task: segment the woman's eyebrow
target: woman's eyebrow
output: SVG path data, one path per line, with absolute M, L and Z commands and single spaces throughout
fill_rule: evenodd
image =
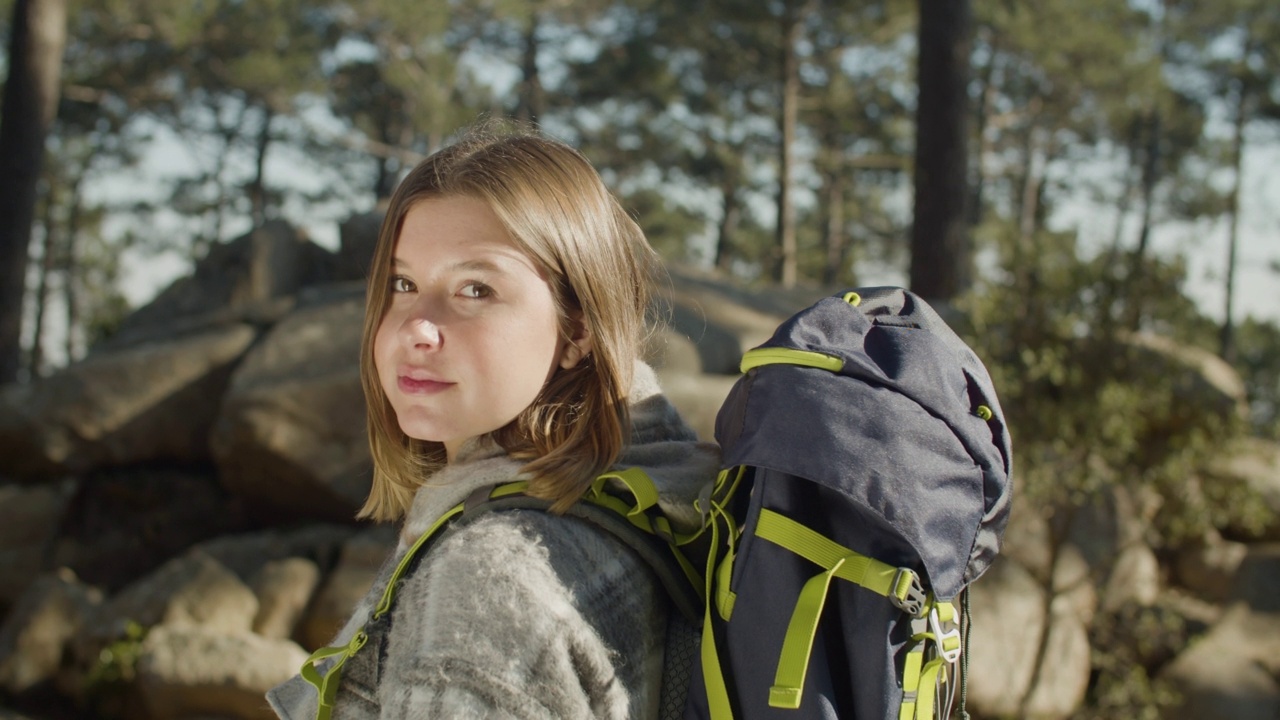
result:
M 456 262 L 446 266 L 446 270 L 485 272 L 497 274 L 506 274 L 510 270 L 503 268 L 503 264 L 487 258 L 475 258 Z M 411 268 L 410 263 L 398 257 L 392 257 L 392 264 L 394 268 L 405 269 Z M 528 265 L 527 261 L 511 258 L 512 261 Z

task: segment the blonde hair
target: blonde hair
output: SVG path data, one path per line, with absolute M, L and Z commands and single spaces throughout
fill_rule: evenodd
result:
M 640 349 L 652 275 L 658 266 L 655 254 L 637 225 L 611 195 L 590 163 L 575 149 L 520 126 L 489 124 L 470 130 L 462 139 L 427 158 L 412 170 L 394 192 L 381 228 L 370 270 L 361 352 L 361 370 L 374 472 L 370 494 L 358 516 L 391 521 L 404 516 L 418 488 L 446 463 L 443 445 L 409 438 L 403 433 L 379 381 L 373 354 L 374 338 L 389 304 L 392 258 L 403 221 L 410 208 L 423 199 L 448 196 L 474 198 L 486 202 L 507 229 L 516 245 L 538 265 L 549 285 L 559 313 L 561 335 L 572 338 L 578 317 L 592 340 L 591 352 L 571 369 L 558 369 L 533 403 L 512 422 L 489 435 L 512 457 L 526 462 L 521 472 L 530 479 L 530 494 L 553 502 L 553 511 L 563 511 L 578 499 L 594 478 L 614 464 L 631 435 L 627 403 L 634 363 Z

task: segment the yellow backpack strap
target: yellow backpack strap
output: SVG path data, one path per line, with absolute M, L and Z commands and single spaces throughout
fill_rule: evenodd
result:
M 846 548 L 802 524 L 766 508 L 761 510 L 755 530 L 757 536 L 796 553 L 824 569 L 803 586 L 786 631 L 773 686 L 770 690 L 769 706 L 790 709 L 798 708 L 819 621 L 831 581 L 836 577 L 853 583 L 887 598 L 910 615 L 917 616 L 923 611 L 928 600 L 914 571 L 889 565 Z
M 727 546 L 726 557 L 720 561 L 720 568 L 731 568 L 732 556 L 738 537 L 738 530 L 732 515 L 724 510 L 747 469 L 742 466 L 721 471 L 706 513 L 711 539 L 705 574 L 705 609 L 702 634 L 701 656 L 704 684 L 711 720 L 733 720 L 733 713 L 716 642 L 712 617 L 713 604 L 720 604 L 722 617 L 727 620 L 732 608 L 732 599 L 728 600 L 728 613 L 724 609 L 724 601 L 716 602 L 715 592 L 729 593 L 727 570 L 724 578 L 717 582 L 717 567 L 718 551 L 722 544 Z
M 323 647 L 312 653 L 301 667 L 300 674 L 305 680 L 316 688 L 319 698 L 316 720 L 330 720 L 344 663 L 367 642 L 368 638 L 363 625 L 345 645 Z M 445 513 L 406 551 L 390 578 L 370 619 L 378 620 L 391 609 L 400 582 L 411 567 L 420 550 L 435 537 L 446 524 L 464 512 L 466 503 L 455 506 Z M 527 487 L 526 481 L 499 486 L 489 492 L 489 497 L 502 497 L 523 492 Z M 335 660 L 323 673 L 319 665 L 325 660 Z

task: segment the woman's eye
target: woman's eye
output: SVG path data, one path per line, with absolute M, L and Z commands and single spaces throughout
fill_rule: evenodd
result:
M 416 288 L 413 282 L 402 276 L 395 276 L 391 278 L 391 290 L 395 293 L 402 293 L 413 292 Z
M 468 283 L 460 289 L 459 294 L 464 297 L 474 299 L 478 299 L 488 297 L 492 294 L 492 289 L 488 286 L 482 283 Z

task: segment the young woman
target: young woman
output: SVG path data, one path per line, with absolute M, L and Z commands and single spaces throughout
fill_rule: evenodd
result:
M 479 131 L 426 159 L 405 178 L 391 200 L 372 263 L 362 347 L 362 370 L 375 475 L 362 517 L 403 521 L 398 547 L 334 644 L 343 646 L 363 627 L 369 640 L 344 663 L 333 711 L 334 718 L 643 718 L 656 716 L 667 610 L 665 596 L 646 565 L 616 538 L 577 518 L 532 510 L 495 512 L 446 531 L 398 587 L 393 608 L 377 622 L 368 623 L 393 570 L 410 545 L 446 512 L 480 488 L 524 478 L 532 495 L 551 501 L 556 511 L 571 507 L 598 475 L 613 468 L 640 467 L 656 482 L 667 517 L 692 529 L 700 525 L 692 500 L 717 469 L 715 446 L 700 443 L 660 392 L 651 370 L 637 360 L 656 255 L 583 156 L 564 144 L 524 132 Z M 318 692 L 297 676 L 267 696 L 281 718 L 315 718 Z

